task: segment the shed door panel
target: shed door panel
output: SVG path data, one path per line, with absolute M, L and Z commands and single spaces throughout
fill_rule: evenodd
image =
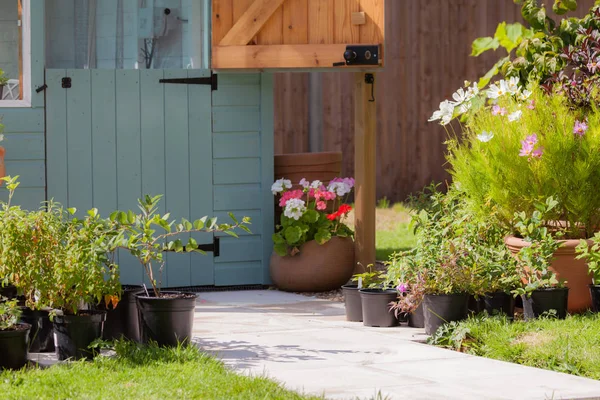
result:
M 163 194 L 159 212 L 171 212 L 171 217 L 193 219 L 213 214 L 212 147 L 211 118 L 211 87 L 203 85 L 161 84 L 159 79 L 209 76 L 211 72 L 204 70 L 46 70 L 47 94 L 47 171 L 48 198 L 78 209 L 80 214 L 95 206 L 104 217 L 116 209 L 137 211 L 137 198 L 147 194 Z M 206 257 L 199 254 L 168 254 L 166 265 L 161 277 L 163 287 L 214 285 L 214 258 L 210 252 Z M 122 280 L 126 284 L 138 284 L 145 278 L 141 267 L 127 253 L 120 253 L 119 258 Z M 212 234 L 200 234 L 195 237 L 198 243 L 212 243 Z M 61 88 L 64 77 L 71 77 L 72 87 L 68 89 Z

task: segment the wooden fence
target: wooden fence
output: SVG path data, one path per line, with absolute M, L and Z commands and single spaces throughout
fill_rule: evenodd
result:
M 439 124 L 426 122 L 442 100 L 446 99 L 467 80 L 474 81 L 485 73 L 501 55 L 500 50 L 477 58 L 470 57 L 471 43 L 477 37 L 494 35 L 497 23 L 521 21 L 520 8 L 510 0 L 386 0 L 386 69 L 377 74 L 378 132 L 377 196 L 400 201 L 433 181 L 448 180 L 445 163 L 444 130 Z M 320 91 L 311 94 L 309 73 L 277 73 L 275 89 L 275 154 L 314 151 L 309 146 L 310 102 L 316 94 L 322 96 L 321 134 L 320 149 L 324 151 L 342 151 L 344 155 L 343 176 L 352 176 L 354 171 L 353 114 L 353 73 L 320 73 Z M 579 15 L 589 9 L 595 0 L 581 0 Z

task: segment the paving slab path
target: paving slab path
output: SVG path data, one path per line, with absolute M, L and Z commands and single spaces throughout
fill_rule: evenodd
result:
M 250 291 L 201 293 L 198 300 L 194 325 L 194 340 L 204 350 L 219 357 L 228 365 L 239 372 L 256 375 L 265 375 L 280 382 L 290 389 L 325 396 L 330 399 L 372 399 L 380 392 L 382 399 L 523 399 L 541 400 L 550 399 L 600 399 L 600 382 L 588 379 L 468 355 L 423 344 L 425 331 L 406 327 L 390 328 L 368 328 L 359 323 L 346 322 L 344 304 L 266 289 L 266 291 Z

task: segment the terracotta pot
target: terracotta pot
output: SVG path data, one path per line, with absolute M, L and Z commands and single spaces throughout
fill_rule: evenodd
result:
M 342 152 L 319 152 L 317 153 L 304 153 L 277 155 L 274 158 L 274 176 L 275 180 L 283 178 L 291 180 L 294 185 L 298 184 L 301 179 L 304 178 L 310 181 L 319 180 L 325 183 L 340 175 L 342 167 Z
M 282 257 L 273 252 L 270 262 L 270 270 L 273 283 L 281 290 L 295 292 L 318 292 L 334 290 L 347 283 L 353 274 L 355 265 L 354 243 L 351 238 L 334 237 L 324 245 L 320 245 L 315 241 L 306 242 L 300 249 L 300 253 L 293 256 Z
M 575 249 L 579 244 L 580 240 L 562 240 L 562 245 L 555 253 L 551 268 L 557 275 L 558 279 L 567 281 L 566 286 L 570 289 L 568 299 L 568 309 L 569 313 L 575 313 L 583 311 L 590 308 L 592 304 L 589 290 L 589 286 L 592 282 L 592 277 L 589 273 L 587 263 L 583 260 L 576 259 L 576 254 Z M 512 253 L 516 255 L 522 248 L 531 245 L 522 239 L 512 236 L 505 238 L 505 242 Z

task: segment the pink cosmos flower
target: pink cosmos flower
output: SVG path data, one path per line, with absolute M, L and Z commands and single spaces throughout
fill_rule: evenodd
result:
M 535 100 L 531 100 L 527 106 L 528 109 L 533 110 L 535 109 Z
M 573 133 L 577 135 L 582 136 L 585 134 L 588 129 L 588 126 L 586 122 L 584 122 L 576 121 L 574 126 Z
M 325 210 L 327 207 L 327 205 L 325 201 L 318 201 L 316 205 L 317 210 Z
M 536 143 L 537 145 L 538 139 L 536 134 L 531 134 L 533 135 L 528 136 L 525 140 L 521 141 L 522 145 L 521 151 L 520 151 L 519 155 L 522 156 L 529 156 L 533 153 Z
M 505 108 L 503 108 L 497 105 L 494 105 L 492 109 L 492 115 L 501 115 L 503 116 L 507 114 L 507 109 Z
M 541 158 L 543 154 L 544 148 L 542 147 L 539 148 L 534 150 L 531 155 L 536 158 Z

